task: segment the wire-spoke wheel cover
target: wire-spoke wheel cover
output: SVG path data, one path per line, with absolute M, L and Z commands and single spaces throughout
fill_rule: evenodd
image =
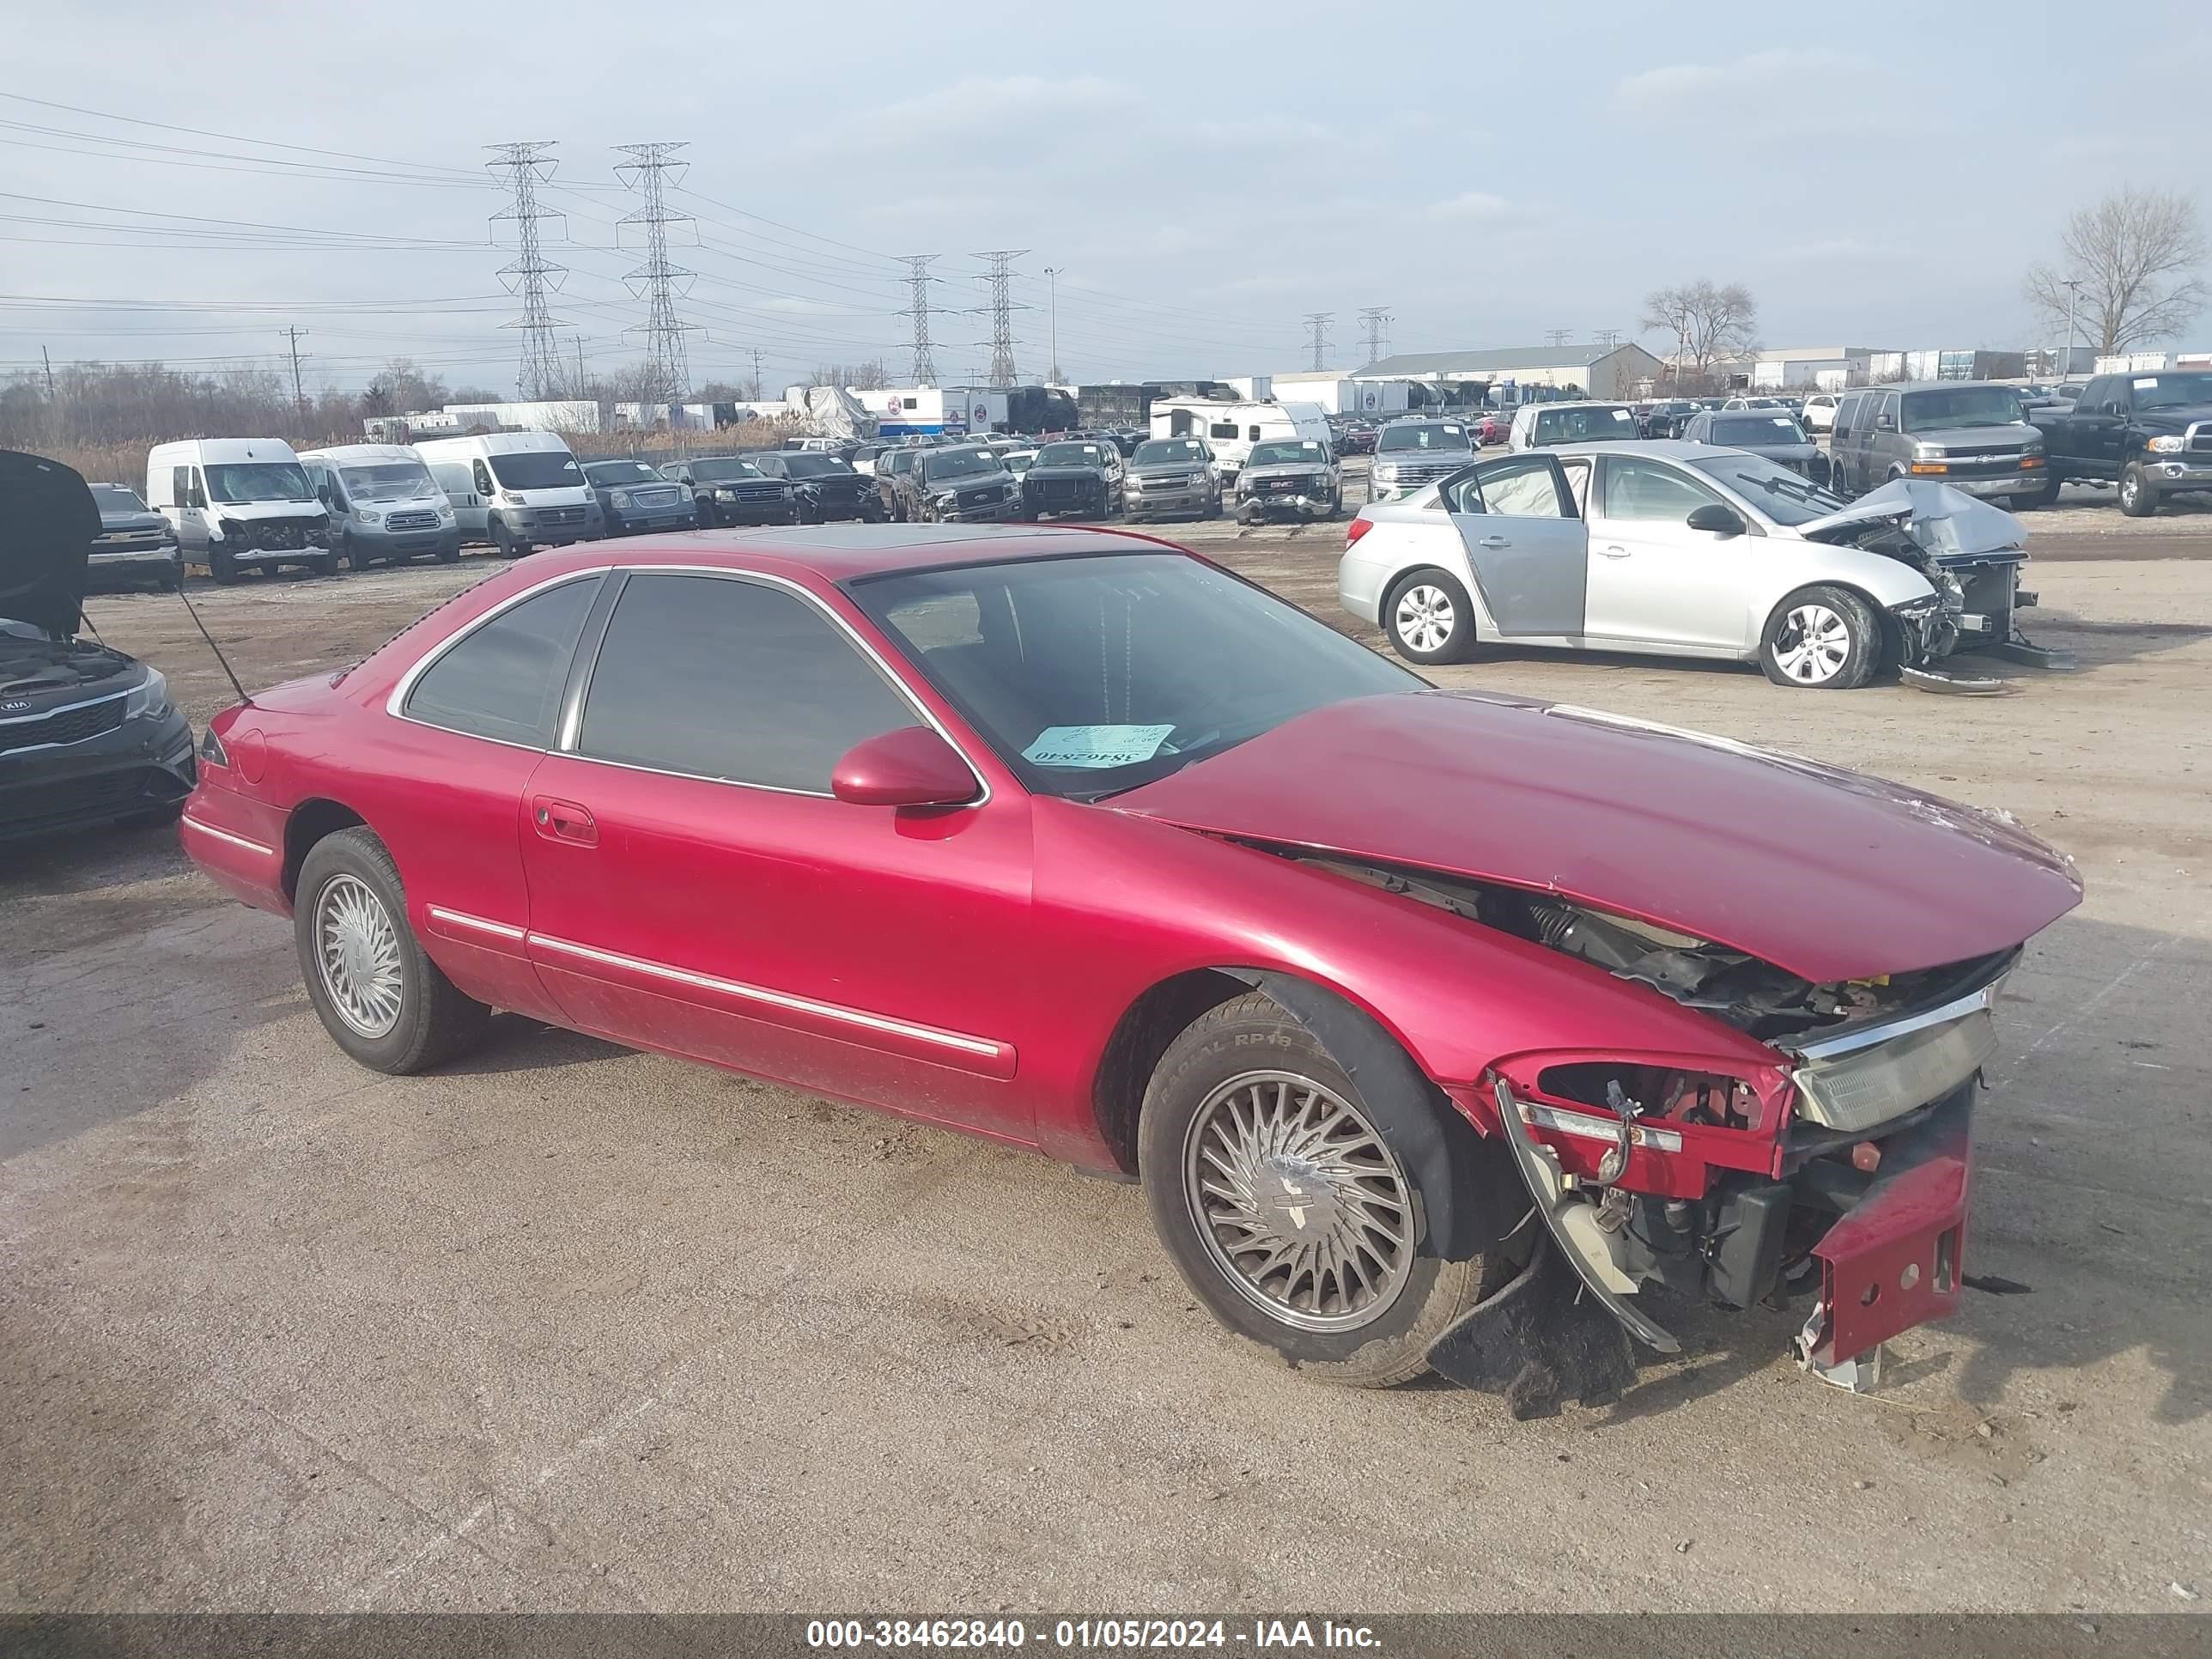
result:
M 341 873 L 326 881 L 317 897 L 314 927 L 317 962 L 323 987 L 340 1019 L 362 1036 L 376 1040 L 392 1032 L 401 1017 L 404 988 L 399 939 L 396 926 L 380 898 L 369 886 L 352 875 Z
M 1404 1286 L 1414 1262 L 1414 1207 L 1408 1178 L 1395 1154 L 1358 1109 L 1328 1087 L 1293 1073 L 1267 1071 L 1241 1074 L 1216 1087 L 1195 1112 L 1185 1139 L 1184 1185 L 1192 1216 L 1207 1253 L 1238 1292 L 1276 1321 L 1307 1331 L 1340 1331 L 1362 1327 L 1389 1311 Z
M 1826 682 L 1840 672 L 1850 657 L 1853 642 L 1846 619 L 1820 602 L 1808 602 L 1795 606 L 1788 612 L 1773 647 L 1777 664 L 1791 680 L 1814 685 Z
M 1394 612 L 1394 626 L 1400 640 L 1411 650 L 1426 652 L 1440 649 L 1449 638 L 1457 621 L 1455 609 L 1449 595 L 1434 585 L 1424 583 L 1409 586 L 1400 594 Z

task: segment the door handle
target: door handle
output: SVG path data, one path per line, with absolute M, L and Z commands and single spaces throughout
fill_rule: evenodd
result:
M 546 839 L 586 846 L 597 846 L 599 838 L 596 823 L 589 810 L 578 804 L 547 796 L 536 796 L 532 801 L 532 821 L 538 835 Z
M 1619 545 L 1605 546 L 1600 550 L 1602 556 L 1610 558 L 1617 559 L 1629 557 L 1631 550 Z
M 1495 550 L 1508 548 L 1512 544 L 1509 539 L 1502 536 L 1493 535 L 1480 539 L 1476 544 L 1483 548 Z

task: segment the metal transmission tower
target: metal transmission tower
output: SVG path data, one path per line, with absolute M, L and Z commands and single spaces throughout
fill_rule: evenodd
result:
M 526 400 L 538 400 L 554 392 L 562 377 L 554 320 L 548 307 L 548 289 L 557 289 L 566 268 L 547 262 L 542 255 L 538 227 L 541 221 L 563 217 L 558 211 L 538 206 L 535 186 L 550 179 L 556 163 L 544 154 L 553 147 L 550 141 L 490 145 L 497 158 L 485 164 L 492 172 L 507 173 L 513 198 L 511 206 L 492 217 L 495 228 L 502 222 L 513 222 L 517 237 L 517 257 L 497 273 L 521 301 L 522 315 L 507 325 L 522 330 L 522 344 L 517 382 L 518 396 Z
M 927 267 L 939 256 L 933 254 L 904 256 L 908 268 L 908 281 L 912 296 L 908 313 L 912 324 L 913 377 L 917 386 L 933 386 L 937 381 L 929 321 L 934 309 L 929 303 L 928 290 L 933 279 L 927 273 Z
M 1319 371 L 1326 368 L 1326 354 L 1331 343 L 1327 336 L 1327 327 L 1334 320 L 1334 313 L 1316 313 L 1305 314 L 1303 320 L 1309 331 L 1313 369 Z
M 670 264 L 668 258 L 668 226 L 690 222 L 690 216 L 670 211 L 664 204 L 664 175 L 672 171 L 680 173 L 686 166 L 672 159 L 684 143 L 651 143 L 614 147 L 633 159 L 615 167 L 617 177 L 641 194 L 643 205 L 618 222 L 618 228 L 638 225 L 645 227 L 646 262 L 624 277 L 634 295 L 646 298 L 649 307 L 645 329 L 648 380 L 654 392 L 651 402 L 665 405 L 680 403 L 690 390 L 685 325 L 678 318 L 675 304 L 678 285 L 695 274 Z
M 976 279 L 988 283 L 991 297 L 990 310 L 992 323 L 990 384 L 1011 387 L 1018 383 L 1012 322 L 1013 310 L 1030 308 L 1012 300 L 1012 260 L 1024 255 L 1027 250 L 1000 250 L 978 253 L 973 257 L 990 261 L 989 273 Z
M 1552 346 L 1562 346 L 1566 344 L 1572 339 L 1573 331 L 1570 329 L 1555 329 L 1547 331 L 1547 343 Z
M 1601 346 L 1610 348 L 1618 345 L 1623 337 L 1622 331 L 1617 329 L 1603 329 L 1594 331 L 1594 343 Z
M 1359 319 L 1367 333 L 1367 349 L 1366 366 L 1371 366 L 1384 356 L 1384 339 L 1389 325 L 1395 320 L 1391 313 L 1385 307 L 1369 307 L 1359 312 Z

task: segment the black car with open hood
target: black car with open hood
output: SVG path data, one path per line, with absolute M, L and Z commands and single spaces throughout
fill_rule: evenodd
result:
M 157 670 L 79 634 L 93 546 L 101 532 L 101 514 L 81 475 L 57 461 L 0 450 L 0 842 L 117 822 L 158 822 L 174 817 L 196 777 L 191 731 Z

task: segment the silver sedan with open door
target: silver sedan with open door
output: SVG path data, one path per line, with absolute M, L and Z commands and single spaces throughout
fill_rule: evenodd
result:
M 1400 655 L 1421 665 L 1463 661 L 1480 643 L 1755 661 L 1777 684 L 1842 690 L 1863 684 L 1887 662 L 1918 684 L 1952 690 L 1995 690 L 1998 684 L 1935 666 L 1955 648 L 2013 640 L 2016 573 L 2024 558 L 2025 528 L 2012 515 L 1939 485 L 1898 483 L 1848 505 L 1789 469 L 1741 451 L 1662 440 L 1518 453 L 1477 462 L 1398 502 L 1370 505 L 1352 522 L 1338 579 L 1345 609 L 1382 628 Z M 1968 612 L 1967 594 L 2002 591 L 2002 617 Z

